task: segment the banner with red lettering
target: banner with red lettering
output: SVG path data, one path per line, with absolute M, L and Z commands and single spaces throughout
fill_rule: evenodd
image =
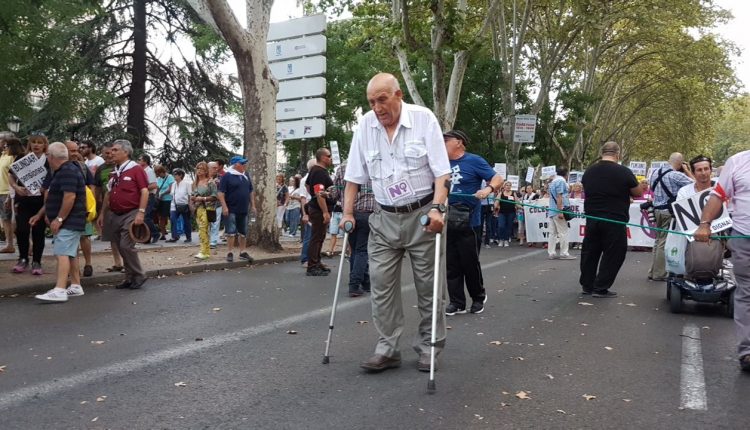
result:
M 547 215 L 548 199 L 541 199 L 530 203 L 544 208 L 528 207 L 524 208 L 526 236 L 528 242 L 547 242 L 549 219 Z M 631 203 L 629 210 L 630 216 L 629 223 L 641 226 L 627 226 L 628 246 L 653 247 L 656 232 L 647 228 L 649 219 L 640 211 L 640 202 Z M 586 223 L 584 218 L 574 218 L 568 222 L 570 228 L 568 234 L 569 243 L 579 243 L 583 241 Z M 570 203 L 574 212 L 583 212 L 583 199 L 570 199 Z

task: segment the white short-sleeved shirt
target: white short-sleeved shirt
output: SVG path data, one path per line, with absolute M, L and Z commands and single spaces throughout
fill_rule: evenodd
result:
M 713 193 L 729 204 L 729 208 L 733 218 L 733 229 L 742 234 L 750 234 L 750 151 L 744 151 L 734 155 L 728 159 L 722 170 L 716 186 Z
M 389 143 L 386 131 L 372 110 L 363 116 L 354 132 L 345 177 L 345 181 L 363 185 L 371 180 L 375 198 L 378 203 L 391 206 L 401 206 L 420 200 L 431 193 L 435 178 L 452 172 L 439 123 L 433 113 L 426 108 L 402 102 L 398 127 L 393 138 L 393 142 Z
M 100 156 L 96 155 L 93 159 L 88 159 L 88 157 L 85 161 L 86 166 L 88 167 L 92 174 L 95 174 L 98 167 L 105 163 L 105 160 Z

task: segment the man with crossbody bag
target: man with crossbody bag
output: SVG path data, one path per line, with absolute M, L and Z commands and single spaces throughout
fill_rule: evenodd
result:
M 667 237 L 665 230 L 669 229 L 673 217 L 671 213 L 671 205 L 676 199 L 679 189 L 693 182 L 692 175 L 687 165 L 683 161 L 683 155 L 679 153 L 672 153 L 669 159 L 669 165 L 665 165 L 653 172 L 650 179 L 651 189 L 655 195 L 653 202 L 656 222 L 657 232 L 653 250 L 653 262 L 648 274 L 648 280 L 659 281 L 666 281 L 667 277 L 664 249 Z

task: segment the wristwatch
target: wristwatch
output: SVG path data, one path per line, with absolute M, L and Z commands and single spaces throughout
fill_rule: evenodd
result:
M 138 211 L 142 213 L 145 213 L 146 211 L 145 209 L 139 208 Z
M 436 210 L 443 214 L 446 212 L 446 205 L 444 204 L 432 204 L 431 209 L 432 210 Z
M 59 223 L 63 223 L 64 219 L 61 217 L 57 217 L 56 219 Z

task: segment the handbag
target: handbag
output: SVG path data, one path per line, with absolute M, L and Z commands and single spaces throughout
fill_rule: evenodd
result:
M 466 231 L 471 229 L 471 222 L 472 208 L 464 204 L 455 204 L 450 206 L 447 215 L 447 228 L 450 230 Z
M 214 208 L 206 208 L 206 212 L 207 220 L 210 224 L 215 222 L 217 218 L 216 209 Z
M 176 212 L 182 214 L 186 214 L 190 212 L 190 208 L 188 204 L 176 204 Z
M 564 206 L 562 209 L 562 211 L 564 211 L 563 215 L 565 220 L 568 221 L 572 220 L 572 219 L 576 216 L 571 213 L 573 210 L 571 206 Z

